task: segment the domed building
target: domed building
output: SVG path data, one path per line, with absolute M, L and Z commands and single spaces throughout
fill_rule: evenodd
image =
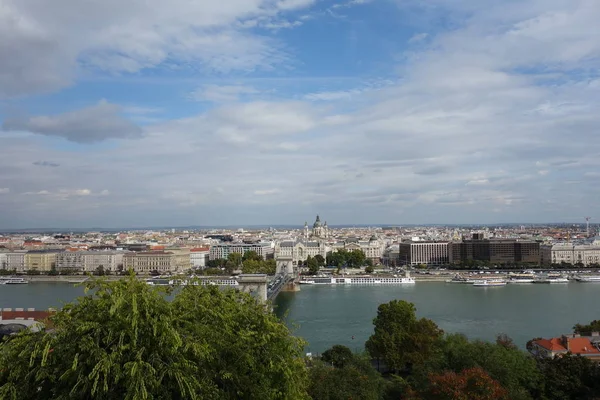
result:
M 314 238 L 319 238 L 324 239 L 328 238 L 328 233 L 329 235 L 327 223 L 326 221 L 322 226 L 319 215 L 317 215 L 315 221 L 313 225 L 311 237 Z

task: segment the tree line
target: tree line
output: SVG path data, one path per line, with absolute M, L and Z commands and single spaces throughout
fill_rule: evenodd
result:
M 245 274 L 256 274 L 256 273 L 272 275 L 276 274 L 276 263 L 274 259 L 270 259 L 266 260 L 255 251 L 247 251 L 243 254 L 237 253 L 229 253 L 227 259 L 218 259 L 207 261 L 207 267 L 201 272 L 205 275 L 231 275 L 235 270 L 240 270 Z
M 335 345 L 317 358 L 303 356 L 304 341 L 294 336 L 282 321 L 248 294 L 208 285 L 188 285 L 176 290 L 148 285 L 131 275 L 126 279 L 109 282 L 101 278 L 88 281 L 86 294 L 51 316 L 45 328 L 36 332 L 28 330 L 4 338 L 0 343 L 0 398 L 13 400 L 86 399 L 239 399 L 394 400 L 590 400 L 600 398 L 600 366 L 581 356 L 566 355 L 552 359 L 536 358 L 517 348 L 508 336 L 500 334 L 495 343 L 467 339 L 464 335 L 444 333 L 432 320 L 417 317 L 415 306 L 405 301 L 396 300 L 380 305 L 373 321 L 374 329 L 362 353 L 354 353 L 345 346 Z M 600 321 L 576 326 L 575 330 L 596 330 Z

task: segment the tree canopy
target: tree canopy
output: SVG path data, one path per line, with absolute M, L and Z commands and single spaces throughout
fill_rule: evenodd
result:
M 327 264 L 331 266 L 342 267 L 354 268 L 358 268 L 364 265 L 366 261 L 366 257 L 364 252 L 359 249 L 354 249 L 349 251 L 346 249 L 339 249 L 336 251 L 327 253 Z
M 414 304 L 400 300 L 394 300 L 378 307 L 377 315 L 373 322 L 375 326 L 374 333 L 367 341 L 366 347 L 371 356 L 382 358 L 390 369 L 398 371 L 416 364 L 423 363 L 430 355 L 441 338 L 443 333 L 433 321 L 423 318 L 417 320 Z
M 574 333 L 588 335 L 592 333 L 590 332 L 599 332 L 600 330 L 600 320 L 594 320 L 587 324 L 577 324 L 573 326 Z
M 36 332 L 26 331 L 11 337 L 0 346 L 0 399 L 233 399 L 306 399 L 306 372 L 302 358 L 303 341 L 292 336 L 284 324 L 249 295 L 232 290 L 222 290 L 215 286 L 189 285 L 177 290 L 172 301 L 167 300 L 164 289 L 149 286 L 131 276 L 126 279 L 113 282 L 98 280 L 89 282 L 87 287 L 94 290 L 76 302 L 68 304 L 51 318 L 52 329 Z
M 466 369 L 459 373 L 448 371 L 430 376 L 430 387 L 425 397 L 428 400 L 509 400 L 508 393 L 498 382 L 493 379 L 480 367 L 473 367 L 475 368 Z

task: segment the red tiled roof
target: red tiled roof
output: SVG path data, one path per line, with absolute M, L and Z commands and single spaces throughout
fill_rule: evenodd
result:
M 561 340 L 560 338 L 553 338 L 551 339 L 541 339 L 534 342 L 535 343 L 540 346 L 550 351 L 566 351 L 567 349 L 562 345 Z
M 201 247 L 197 248 L 194 248 L 190 249 L 190 252 L 195 252 L 208 251 L 211 249 L 208 247 Z
M 600 354 L 600 351 L 594 347 L 588 338 L 581 337 L 579 338 L 567 338 L 569 345 L 569 350 L 574 354 Z

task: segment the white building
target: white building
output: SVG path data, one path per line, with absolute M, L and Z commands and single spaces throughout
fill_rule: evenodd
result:
M 83 254 L 83 266 L 85 272 L 92 272 L 97 270 L 101 265 L 105 271 L 115 272 L 123 268 L 123 261 L 124 253 L 115 251 L 90 251 Z
M 424 264 L 427 265 L 444 265 L 450 263 L 450 250 L 451 242 L 443 241 L 439 242 L 435 241 L 421 241 L 417 242 L 411 241 L 409 242 L 403 242 L 399 244 L 399 255 L 401 264 L 414 265 Z
M 314 257 L 319 254 L 324 258 L 326 258 L 328 248 L 324 242 L 320 241 L 297 241 L 286 241 L 275 243 L 274 256 L 276 260 L 291 258 L 295 265 L 300 262 L 304 262 L 309 256 Z
M 551 263 L 556 264 L 561 264 L 562 262 L 574 265 L 580 263 L 586 266 L 593 264 L 600 264 L 600 243 L 595 242 L 591 244 L 574 245 L 570 243 L 556 244 L 551 247 Z
M 8 264 L 8 261 L 6 253 L 2 252 L 0 252 L 0 269 L 9 269 L 7 268 Z
M 84 268 L 84 260 L 82 251 L 65 251 L 57 254 L 56 259 L 56 268 L 58 271 L 63 270 L 67 270 L 82 271 Z
M 210 250 L 207 246 L 206 248 L 194 248 L 190 249 L 190 260 L 192 268 L 205 268 L 210 255 Z
M 230 253 L 236 253 L 243 254 L 249 251 L 254 251 L 265 259 L 270 258 L 273 254 L 274 250 L 271 243 L 221 243 L 211 246 L 209 253 L 210 260 L 223 259 L 227 259 Z
M 25 272 L 26 270 L 25 260 L 25 256 L 27 252 L 26 250 L 17 250 L 17 251 L 6 253 L 6 268 L 9 270 L 15 270 L 18 272 Z

